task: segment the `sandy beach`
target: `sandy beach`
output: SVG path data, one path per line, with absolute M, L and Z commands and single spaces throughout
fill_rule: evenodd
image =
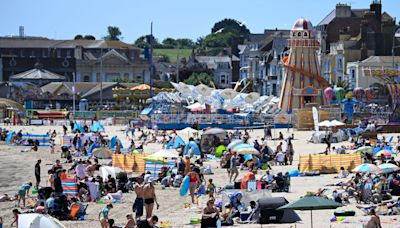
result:
M 3 144 L 0 147 L 0 195 L 8 194 L 12 197 L 22 183 L 34 181 L 34 166 L 37 159 L 42 159 L 42 179 L 41 186 L 47 185 L 47 171 L 56 159 L 60 157 L 60 153 L 50 154 L 50 148 L 40 147 L 38 152 L 20 152 L 26 148 Z M 190 197 L 180 197 L 177 189 L 168 189 L 162 190 L 158 183 L 155 190 L 161 207 L 153 213 L 159 217 L 160 221 L 169 222 L 172 227 L 195 227 L 189 224 L 191 218 L 200 217 L 200 209 L 195 208 L 185 209 L 184 203 L 190 203 Z M 283 196 L 289 201 L 295 200 L 309 192 L 314 192 L 326 185 L 336 183 L 345 179 L 336 179 L 334 174 L 311 177 L 292 177 L 290 193 L 272 193 L 272 196 Z M 308 131 L 295 131 L 284 129 L 273 131 L 273 135 L 277 135 L 278 131 L 282 131 L 285 137 L 290 134 L 294 133 L 295 140 L 293 142 L 295 153 L 293 166 L 273 166 L 273 173 L 297 169 L 299 161 L 299 155 L 318 153 L 324 151 L 326 144 L 316 144 L 306 142 L 313 132 Z M 362 227 L 362 222 L 367 222 L 370 216 L 363 216 L 362 212 L 355 207 L 355 202 L 351 200 L 352 204 L 339 209 L 351 209 L 356 211 L 356 216 L 348 218 L 349 223 L 330 223 L 330 219 L 333 215 L 333 210 L 327 210 L 313 211 L 313 217 L 314 227 Z M 114 219 L 117 225 L 124 225 L 126 221 L 125 215 L 132 212 L 132 202 L 135 197 L 135 193 L 125 193 L 120 203 L 114 204 L 109 217 Z M 97 219 L 98 214 L 104 204 L 89 203 L 87 211 L 88 215 L 84 221 L 61 221 L 67 227 L 99 227 L 100 225 Z M 204 165 L 211 165 L 215 174 L 205 178 L 212 178 L 217 187 L 222 187 L 229 183 L 225 169 L 218 168 L 219 161 L 207 161 Z M 56 129 L 58 135 L 62 135 L 62 128 L 58 126 L 18 126 L 12 127 L 8 126 L 7 129 L 17 130 L 21 129 L 25 132 L 36 133 L 44 133 L 51 129 Z M 303 221 L 293 224 L 280 224 L 262 225 L 262 227 L 310 227 L 310 211 L 296 211 Z M 10 227 L 12 220 L 12 211 L 15 202 L 1 202 L 0 207 L 0 215 L 4 221 L 3 227 Z M 107 126 L 106 130 L 109 136 L 116 135 L 123 139 L 124 137 L 123 126 Z M 386 216 L 381 216 L 383 227 L 400 227 L 400 222 L 395 221 L 396 217 Z M 162 144 L 149 144 L 143 147 L 146 153 L 153 153 L 161 149 Z M 263 130 L 255 130 L 249 133 L 252 137 L 251 142 L 262 137 Z M 275 149 L 279 141 L 268 141 L 269 146 Z M 260 227 L 260 225 L 241 225 L 235 224 L 235 227 Z M 257 179 L 265 172 L 261 170 L 257 175 Z M 345 142 L 332 146 L 349 145 Z M 246 172 L 240 171 L 239 178 Z M 56 141 L 58 150 L 60 141 Z M 102 160 L 102 163 L 106 163 L 110 160 Z M 327 187 L 332 190 L 336 187 Z M 62 139 L 57 135 L 58 140 Z

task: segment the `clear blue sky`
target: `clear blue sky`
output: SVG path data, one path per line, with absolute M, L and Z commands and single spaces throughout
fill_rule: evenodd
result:
M 252 33 L 261 33 L 266 28 L 290 28 L 296 19 L 300 17 L 306 17 L 316 24 L 324 18 L 335 6 L 341 0 L 245 0 L 201 0 L 195 1 L 187 0 L 66 0 L 0 0 L 0 36 L 9 35 L 17 35 L 19 25 L 25 26 L 25 35 L 48 37 L 54 39 L 71 39 L 77 34 L 92 34 L 98 39 L 105 36 L 107 25 L 119 26 L 124 41 L 130 43 L 143 34 L 149 34 L 151 20 L 154 24 L 154 35 L 161 40 L 166 37 L 195 39 L 208 34 L 214 23 L 224 18 L 233 18 L 245 23 Z M 383 0 L 383 10 L 400 19 L 400 0 Z M 346 2 L 351 4 L 353 8 L 368 8 L 371 0 L 344 0 L 340 2 Z

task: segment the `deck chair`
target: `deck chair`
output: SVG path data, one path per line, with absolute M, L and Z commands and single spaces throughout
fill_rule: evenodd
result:
M 77 216 L 80 209 L 80 206 L 78 205 L 74 205 L 71 207 L 70 214 L 70 218 L 74 220 L 74 219 L 78 219 L 78 218 Z

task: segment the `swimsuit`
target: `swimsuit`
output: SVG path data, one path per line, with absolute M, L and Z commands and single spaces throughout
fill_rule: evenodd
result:
M 149 205 L 150 204 L 154 204 L 154 198 L 147 198 L 149 199 L 144 199 L 144 203 Z
M 142 216 L 143 216 L 143 198 L 136 198 L 133 205 L 133 211 L 136 212 L 136 218 L 138 218 Z

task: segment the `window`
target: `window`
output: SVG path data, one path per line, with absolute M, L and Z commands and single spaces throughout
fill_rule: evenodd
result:
M 301 37 L 301 32 L 298 32 L 297 36 L 300 37 Z
M 351 69 L 351 79 L 353 79 L 354 81 L 355 77 L 355 69 Z
M 96 76 L 96 82 L 100 82 L 101 80 L 101 78 L 100 73 L 97 73 Z
M 47 57 L 47 50 L 42 50 L 42 57 L 45 58 Z
M 304 32 L 304 37 L 308 37 L 308 33 L 306 32 Z
M 89 75 L 85 75 L 83 78 L 84 83 L 85 82 L 89 82 L 90 80 L 90 79 Z
M 294 31 L 292 35 L 294 37 L 296 37 L 296 33 Z
M 227 79 L 226 75 L 222 74 L 221 76 L 220 74 L 220 83 L 223 84 L 227 84 Z
M 57 58 L 61 58 L 61 50 L 57 50 Z
M 34 58 L 35 56 L 35 50 L 32 50 L 31 52 L 31 56 L 29 57 Z
M 124 78 L 125 80 L 129 80 L 129 73 L 124 73 Z
M 67 50 L 67 58 L 71 58 L 71 51 L 69 50 Z

